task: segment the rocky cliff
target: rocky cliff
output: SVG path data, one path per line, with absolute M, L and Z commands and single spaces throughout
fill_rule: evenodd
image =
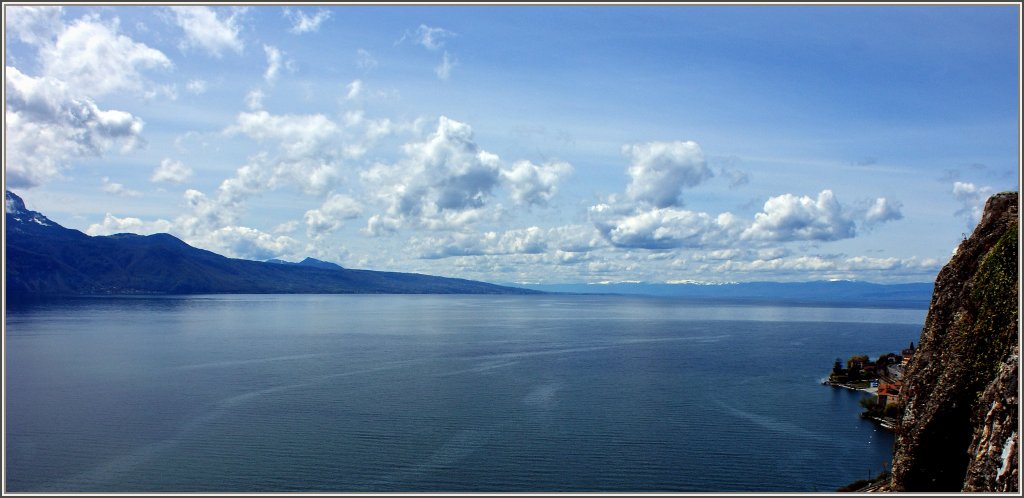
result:
M 1019 353 L 1018 325 L 1019 289 L 1018 266 L 1018 193 L 1000 193 L 988 199 L 983 217 L 970 237 L 962 242 L 948 264 L 939 273 L 917 351 L 906 371 L 904 380 L 905 410 L 897 434 L 890 489 L 896 491 L 930 492 L 975 491 L 1019 491 L 1018 377 Z

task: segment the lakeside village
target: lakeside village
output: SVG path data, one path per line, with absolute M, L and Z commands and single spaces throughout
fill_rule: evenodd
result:
M 873 396 L 863 398 L 860 403 L 866 410 L 860 415 L 877 423 L 886 430 L 895 431 L 902 408 L 900 395 L 904 370 L 914 356 L 915 348 L 912 341 L 909 347 L 902 350 L 900 354 L 888 353 L 880 356 L 873 363 L 867 355 L 852 355 L 844 364 L 840 358 L 836 358 L 830 377 L 822 383 L 835 387 L 867 392 Z

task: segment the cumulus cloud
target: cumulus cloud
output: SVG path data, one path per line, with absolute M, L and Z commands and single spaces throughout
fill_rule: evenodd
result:
M 211 198 L 199 191 L 190 188 L 183 194 L 187 210 L 174 220 L 171 233 L 179 236 L 192 245 L 232 257 L 260 260 L 296 254 L 303 246 L 293 238 L 283 235 L 275 236 L 261 231 L 255 228 L 239 225 L 237 212 L 239 205 L 234 203 L 221 192 L 216 198 Z
M 449 80 L 451 70 L 458 64 L 458 61 L 451 57 L 446 50 L 443 55 L 441 63 L 435 68 L 435 73 L 440 80 Z
M 283 11 L 283 16 L 290 20 L 292 24 L 289 31 L 295 34 L 300 34 L 313 32 L 317 32 L 323 22 L 330 18 L 331 12 L 320 8 L 315 14 L 310 15 L 303 11 L 299 10 L 294 10 L 286 7 Z
M 766 201 L 762 212 L 757 213 L 752 221 L 743 220 L 728 212 L 715 215 L 672 207 L 656 208 L 644 203 L 614 202 L 597 204 L 588 210 L 591 222 L 607 241 L 616 247 L 661 250 L 680 248 L 705 248 L 734 247 L 740 244 L 766 245 L 771 243 L 805 241 L 832 241 L 851 238 L 856 235 L 857 225 L 868 226 L 902 218 L 899 202 L 880 197 L 866 210 L 852 210 L 841 205 L 830 190 L 824 190 L 815 198 L 787 194 L 771 197 Z
M 548 239 L 552 245 L 559 251 L 567 253 L 586 253 L 602 247 L 606 247 L 607 245 L 602 238 L 600 232 L 590 225 L 567 225 L 549 229 L 548 234 Z
M 5 25 L 7 32 L 13 35 L 23 42 L 34 45 L 41 45 L 51 43 L 64 28 L 62 17 L 63 11 L 61 7 L 57 6 L 4 6 Z
M 966 219 L 968 227 L 972 227 L 980 221 L 984 209 L 984 205 L 987 199 L 993 192 L 992 187 L 986 186 L 981 187 L 977 186 L 973 183 L 956 181 L 954 182 L 952 192 L 957 201 L 961 203 L 961 208 L 954 213 L 958 216 L 962 216 Z
M 219 185 L 215 203 L 223 208 L 233 208 L 240 205 L 252 196 L 287 185 L 296 186 L 308 195 L 322 195 L 331 189 L 339 180 L 342 151 L 342 129 L 330 119 L 320 114 L 304 115 L 275 115 L 261 110 L 239 113 L 235 123 L 224 130 L 224 134 L 230 136 L 245 136 L 257 142 L 265 148 L 250 157 L 247 163 L 237 169 L 234 176 L 226 179 Z
M 8 65 L 5 77 L 6 98 L 5 119 L 7 127 L 7 170 L 12 186 L 35 186 L 60 175 L 70 159 L 84 157 L 98 157 L 115 148 L 125 153 L 141 143 L 142 120 L 128 112 L 102 109 L 95 103 L 94 98 L 113 93 L 132 93 L 148 97 L 163 95 L 173 99 L 176 95 L 174 86 L 154 85 L 142 75 L 145 70 L 171 68 L 171 62 L 163 53 L 120 34 L 118 18 L 104 21 L 97 15 L 86 15 L 65 25 L 61 8 L 12 6 L 5 8 L 7 29 L 20 39 L 37 47 L 39 76 L 30 76 Z
M 902 219 L 901 204 L 899 201 L 890 201 L 884 198 L 877 198 L 867 211 L 864 217 L 864 221 L 866 225 L 871 225 Z
M 831 190 L 823 190 L 815 199 L 808 196 L 796 196 L 789 193 L 770 198 L 765 203 L 762 212 L 756 214 L 753 224 L 743 232 L 743 238 L 747 239 L 773 241 L 831 241 L 855 237 L 856 232 L 854 220 L 848 215 L 836 199 Z
M 660 250 L 685 247 L 693 248 L 716 247 L 729 244 L 735 240 L 742 224 L 732 213 L 724 213 L 714 216 L 701 212 L 690 211 L 672 207 L 641 210 L 629 215 L 617 215 L 607 204 L 591 207 L 590 213 L 596 227 L 608 242 L 618 247 Z
M 173 160 L 169 158 L 164 158 L 159 165 L 154 171 L 151 177 L 151 182 L 164 182 L 178 184 L 185 182 L 193 174 L 192 170 L 181 162 Z
M 332 194 L 319 208 L 306 211 L 304 215 L 304 220 L 307 226 L 307 234 L 312 238 L 319 238 L 341 227 L 344 221 L 358 217 L 362 212 L 362 206 L 357 200 L 350 196 L 342 194 Z
M 168 233 L 174 231 L 174 224 L 168 220 L 144 221 L 138 218 L 130 217 L 121 218 L 107 212 L 104 219 L 101 223 L 92 224 L 84 231 L 91 236 L 108 235 L 123 233 L 132 233 L 144 235 L 148 235 L 158 233 Z
M 175 225 L 181 234 L 186 238 L 193 240 L 218 228 L 237 224 L 237 214 L 235 210 L 238 206 L 229 202 L 220 202 L 207 196 L 203 192 L 193 189 L 187 189 L 183 195 L 187 212 L 176 218 Z
M 172 66 L 171 61 L 161 52 L 118 33 L 119 23 L 117 18 L 105 24 L 93 15 L 76 20 L 67 26 L 58 22 L 54 24 L 57 35 L 53 37 L 47 36 L 39 39 L 39 59 L 43 76 L 62 81 L 77 92 L 87 92 L 93 97 L 119 92 L 130 92 L 145 93 L 149 85 L 142 76 L 141 69 L 166 69 Z M 50 22 L 60 21 L 51 17 Z
M 513 164 L 511 168 L 501 171 L 501 176 L 509 186 L 513 200 L 519 205 L 546 205 L 554 196 L 557 192 L 558 183 L 573 172 L 572 166 L 568 162 L 555 161 L 537 165 L 529 161 L 523 160 Z
M 408 248 L 417 258 L 431 260 L 458 257 L 469 257 L 486 260 L 488 265 L 498 264 L 498 260 L 489 259 L 496 256 L 518 257 L 527 256 L 535 258 L 522 263 L 537 264 L 542 262 L 559 265 L 570 265 L 592 260 L 592 251 L 608 246 L 592 226 L 581 225 L 570 225 L 546 229 L 535 226 L 501 231 L 488 230 L 482 231 L 459 231 L 437 232 L 431 235 L 411 237 Z M 502 260 L 502 264 L 511 264 L 507 258 Z
M 141 119 L 125 111 L 100 109 L 92 100 L 74 95 L 64 81 L 49 77 L 35 78 L 21 73 L 17 68 L 7 66 L 5 79 L 6 99 L 5 117 L 7 129 L 6 173 L 9 184 L 15 187 L 27 187 L 36 186 L 60 175 L 68 159 L 78 157 L 97 157 L 116 147 L 125 152 L 135 148 L 139 142 L 144 123 Z
M 225 130 L 227 134 L 242 134 L 262 142 L 276 143 L 283 154 L 290 159 L 297 159 L 310 156 L 317 156 L 329 153 L 332 149 L 339 130 L 335 123 L 322 114 L 300 115 L 274 115 L 265 111 L 242 112 L 236 117 L 236 122 Z
M 460 256 L 502 255 L 517 254 L 541 254 L 547 250 L 546 232 L 538 227 L 534 226 L 523 229 L 515 229 L 502 232 L 490 231 L 478 234 L 453 233 L 445 235 L 414 239 L 413 244 L 420 252 L 420 257 L 424 259 L 436 259 Z
M 623 153 L 629 156 L 631 161 L 628 171 L 631 181 L 626 190 L 626 196 L 635 201 L 648 203 L 658 208 L 673 206 L 682 206 L 681 192 L 683 188 L 695 186 L 714 176 L 707 164 L 700 146 L 694 141 L 676 141 L 674 142 L 653 142 L 623 146 Z
M 127 188 L 123 184 L 110 181 L 109 177 L 102 177 L 102 184 L 103 182 L 102 190 L 107 193 L 123 197 L 134 198 L 141 197 L 142 193 L 138 191 Z
M 260 89 L 253 89 L 246 94 L 245 102 L 246 107 L 251 111 L 257 111 L 262 109 L 265 96 L 264 92 Z
M 230 256 L 256 260 L 264 260 L 294 253 L 302 249 L 302 244 L 287 235 L 275 236 L 250 227 L 240 226 L 226 226 L 218 229 L 208 234 L 204 238 L 194 241 L 199 245 Z
M 368 228 L 371 233 L 379 233 L 380 228 L 386 231 L 408 223 L 423 227 L 439 228 L 460 226 L 479 218 L 484 202 L 501 180 L 499 156 L 480 149 L 474 141 L 472 130 L 468 125 L 442 116 L 435 131 L 423 141 L 406 144 L 402 148 L 406 158 L 393 165 L 378 164 L 362 173 L 362 178 L 375 192 L 375 197 L 387 207 L 385 213 L 371 217 Z
M 347 158 L 359 158 L 366 154 L 370 147 L 379 140 L 394 133 L 399 130 L 408 128 L 406 126 L 393 123 L 390 119 L 386 118 L 376 119 L 364 119 L 360 116 L 357 123 L 350 124 L 350 126 L 362 125 L 364 129 L 362 136 L 353 138 L 344 145 L 343 152 Z
M 499 204 L 485 205 L 498 187 L 506 186 L 513 202 L 520 205 L 545 205 L 557 192 L 558 183 L 572 173 L 572 166 L 565 162 L 553 161 L 538 165 L 527 161 L 519 161 L 507 168 L 497 155 L 481 149 L 475 141 L 472 130 L 468 125 L 441 115 L 434 132 L 420 141 L 415 141 L 402 146 L 404 158 L 393 164 L 378 163 L 361 172 L 361 178 L 373 198 L 384 207 L 384 211 L 369 217 L 366 232 L 377 235 L 392 232 L 404 226 L 437 230 L 461 230 L 473 222 L 500 217 L 505 209 Z M 380 120 L 366 124 L 366 136 L 369 141 L 378 135 L 391 134 L 396 128 L 418 130 L 418 123 L 399 125 Z
M 233 8 L 227 16 L 221 15 L 225 10 L 215 10 L 211 7 L 201 6 L 175 6 L 167 8 L 173 13 L 174 21 L 184 32 L 185 37 L 181 44 L 181 48 L 200 48 L 215 58 L 221 58 L 226 50 L 241 54 L 245 46 L 240 37 L 241 28 L 239 24 L 239 16 L 244 10 Z

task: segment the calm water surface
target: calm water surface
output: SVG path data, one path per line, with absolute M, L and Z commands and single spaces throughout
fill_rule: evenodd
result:
M 926 310 L 706 305 L 670 299 L 593 296 L 232 296 L 78 299 L 31 304 L 9 303 L 6 318 L 7 490 L 22 491 L 827 491 L 879 472 L 891 456 L 893 436 L 858 418 L 860 394 L 819 385 L 836 357 L 897 351 L 918 338 Z

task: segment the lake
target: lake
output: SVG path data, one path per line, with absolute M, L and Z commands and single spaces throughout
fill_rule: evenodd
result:
M 704 304 L 668 298 L 585 296 L 204 295 L 196 296 L 72 299 L 8 304 L 6 319 L 6 474 L 8 491 L 143 492 L 594 491 L 642 492 L 647 491 L 829 491 L 879 472 L 891 458 L 893 436 L 858 417 L 860 393 L 820 385 L 836 357 L 897 352 L 918 339 L 926 310 Z

